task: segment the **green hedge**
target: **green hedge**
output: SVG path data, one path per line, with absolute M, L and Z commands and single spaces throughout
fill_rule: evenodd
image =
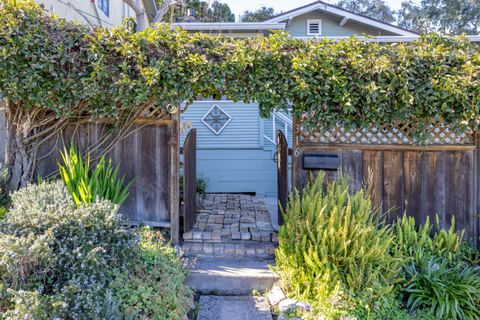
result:
M 477 47 L 461 37 L 452 39 L 431 35 L 410 43 L 389 45 L 365 42 L 352 38 L 342 41 L 301 41 L 278 33 L 262 38 L 235 40 L 203 34 L 191 34 L 160 25 L 136 34 L 123 28 L 89 30 L 85 27 L 47 16 L 33 1 L 8 0 L 0 2 L 0 94 L 26 108 L 44 107 L 66 117 L 80 105 L 88 105 L 90 114 L 86 117 L 115 117 L 148 101 L 155 101 L 166 108 L 201 97 L 225 95 L 235 101 L 259 101 L 262 115 L 266 115 L 275 108 L 284 108 L 291 102 L 296 115 L 304 114 L 314 123 L 320 122 L 324 125 L 366 126 L 371 124 L 395 121 L 413 121 L 422 124 L 442 119 L 454 128 L 477 128 L 480 91 L 480 54 Z M 416 135 L 420 135 L 426 126 L 418 125 Z

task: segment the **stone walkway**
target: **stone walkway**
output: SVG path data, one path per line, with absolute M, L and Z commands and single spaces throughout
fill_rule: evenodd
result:
M 199 312 L 196 320 L 272 320 L 272 317 L 268 300 L 264 297 L 248 296 L 201 296 L 199 303 Z
M 198 213 L 196 222 L 191 231 L 184 234 L 184 240 L 212 240 L 216 241 L 233 240 L 248 240 L 270 242 L 275 235 L 268 210 L 263 200 L 249 195 L 237 194 L 207 194 L 202 202 L 201 208 Z
M 263 198 L 258 198 L 250 195 L 238 194 L 206 194 L 198 211 L 197 220 L 191 231 L 183 234 L 184 243 L 183 248 L 186 255 L 229 256 L 242 256 L 264 258 L 271 258 L 274 253 L 275 245 L 278 241 L 277 234 L 273 228 L 269 212 Z

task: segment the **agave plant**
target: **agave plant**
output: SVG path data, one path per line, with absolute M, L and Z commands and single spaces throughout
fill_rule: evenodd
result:
M 76 205 L 87 204 L 94 202 L 98 199 L 104 199 L 109 200 L 116 204 L 122 204 L 126 199 L 128 195 L 128 190 L 133 181 L 125 185 L 125 176 L 119 177 L 118 173 L 119 169 L 119 165 L 113 166 L 111 159 L 106 160 L 104 155 L 101 157 L 95 167 L 91 168 L 90 154 L 87 155 L 86 160 L 83 159 L 81 154 L 76 147 L 72 144 L 68 151 L 65 147 L 61 155 L 63 164 L 58 163 L 59 172 Z

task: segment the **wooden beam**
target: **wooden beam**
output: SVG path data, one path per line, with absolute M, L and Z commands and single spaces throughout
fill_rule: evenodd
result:
M 301 177 L 300 179 L 301 163 L 302 159 L 300 157 L 301 148 L 300 143 L 300 134 L 301 136 L 300 122 L 298 118 L 294 116 L 293 120 L 292 141 L 292 148 L 293 152 L 292 157 L 292 189 L 295 190 L 295 188 L 300 189 Z
M 179 138 L 180 126 L 180 112 L 179 110 L 172 115 L 171 134 L 169 144 L 169 163 L 170 167 L 169 174 L 169 200 L 170 218 L 171 240 L 172 244 L 178 244 L 180 235 L 179 232 L 180 217 L 179 206 L 180 192 L 179 188 L 180 168 Z
M 306 143 L 301 143 L 301 149 L 304 150 L 333 149 L 366 150 L 388 150 L 392 151 L 399 150 L 405 150 L 428 151 L 468 151 L 475 150 L 475 145 L 428 145 L 424 146 L 414 145 L 377 145 L 369 144 L 371 145 L 361 144 L 334 144 Z
M 173 123 L 171 119 L 164 119 L 144 118 L 137 118 L 139 119 L 135 119 L 133 123 L 135 124 L 139 124 L 143 125 L 144 124 L 148 125 L 161 126 L 169 126 Z M 106 123 L 113 124 L 120 120 L 108 118 L 99 118 L 101 119 L 89 120 L 89 122 L 96 123 Z
M 342 28 L 350 19 L 350 18 L 346 16 L 347 17 L 344 17 L 340 22 L 339 24 Z
M 144 124 L 158 126 L 167 126 L 172 124 L 172 120 L 168 119 L 161 119 L 143 118 L 139 118 L 134 121 L 135 124 Z

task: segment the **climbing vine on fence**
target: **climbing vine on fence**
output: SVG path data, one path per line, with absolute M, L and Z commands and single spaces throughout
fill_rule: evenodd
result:
M 293 39 L 284 34 L 276 33 L 268 37 L 235 40 L 204 34 L 191 34 L 162 25 L 137 33 L 121 28 L 91 30 L 85 27 L 48 16 L 31 0 L 0 0 L 0 94 L 8 99 L 9 118 L 17 135 L 22 137 L 13 147 L 28 150 L 33 142 L 40 142 L 72 121 L 106 117 L 119 120 L 138 117 L 144 109 L 154 104 L 167 108 L 177 107 L 184 101 L 192 101 L 198 97 L 225 96 L 236 101 L 259 102 L 261 115 L 267 115 L 275 108 L 285 108 L 291 103 L 295 114 L 302 115 L 312 124 L 354 126 L 364 126 L 394 121 L 418 123 L 416 133 L 420 136 L 426 124 L 442 120 L 455 129 L 476 129 L 480 102 L 480 54 L 477 46 L 460 37 L 452 39 L 431 35 L 410 43 L 382 45 L 353 38 L 336 42 L 326 40 L 306 41 Z

